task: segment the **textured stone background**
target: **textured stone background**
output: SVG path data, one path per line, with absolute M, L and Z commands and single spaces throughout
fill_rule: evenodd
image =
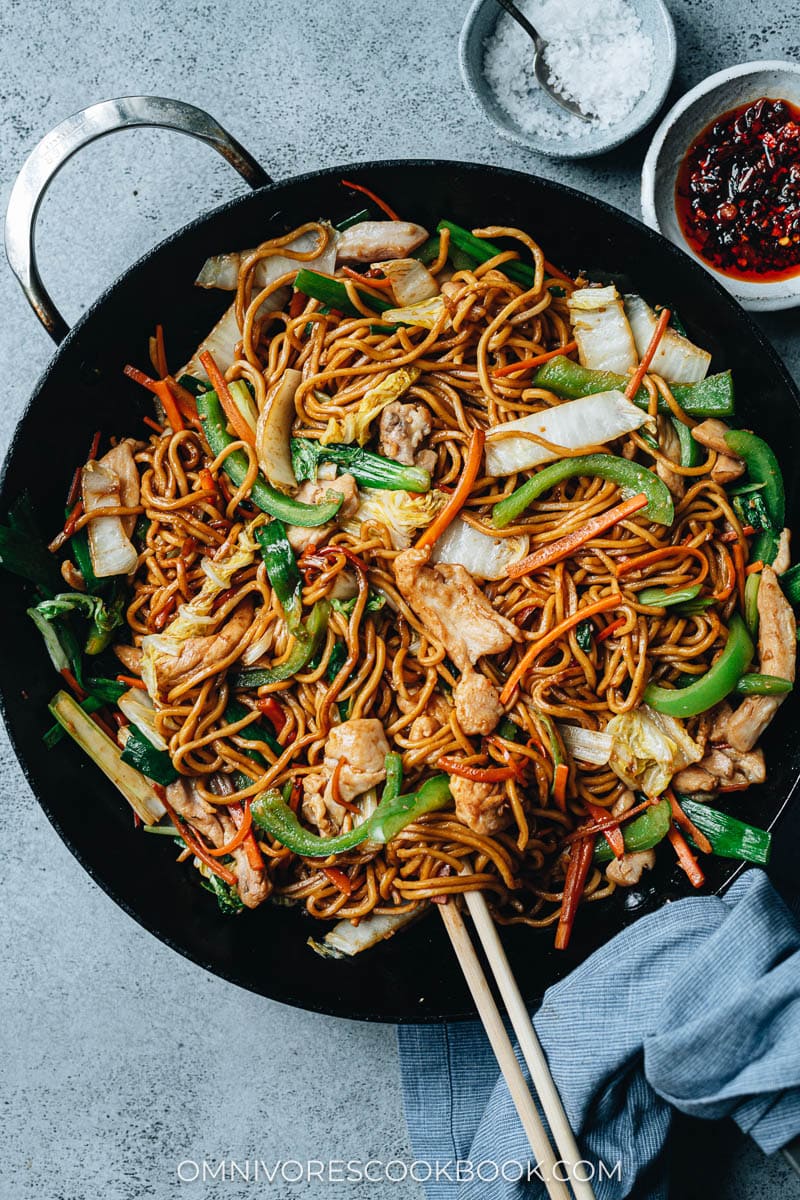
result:
M 239 991 L 186 962 L 139 929 L 92 884 L 61 844 L 34 803 L 3 737 L 0 747 L 2 873 L 0 1054 L 3 1062 L 0 1200 L 131 1200 L 178 1195 L 241 1197 L 258 1193 L 252 1185 L 178 1185 L 174 1166 L 182 1158 L 383 1158 L 407 1155 L 393 1030 L 303 1014 Z M 145 92 L 176 96 L 208 108 L 279 178 L 330 163 L 387 156 L 437 156 L 500 163 L 561 179 L 638 213 L 638 173 L 649 135 L 593 163 L 557 164 L 501 142 L 464 97 L 457 68 L 456 43 L 466 6 L 463 0 L 336 2 L 226 3 L 7 0 L 0 8 L 0 148 L 3 210 L 13 175 L 37 139 L 64 116 L 100 98 Z M 174 135 L 140 130 L 92 146 L 62 172 L 44 206 L 38 243 L 44 278 L 71 320 L 142 252 L 199 212 L 231 196 L 242 184 L 214 154 Z M 797 0 L 670 0 L 681 48 L 674 98 L 713 70 L 750 58 L 799 56 Z M 800 1189 L 779 1158 L 768 1161 L 727 1127 L 686 1125 L 676 1163 L 676 1197 L 800 1197 Z M 52 350 L 5 270 L 0 270 L 0 361 L 4 385 L 0 448 L 4 452 L 18 414 Z M 773 316 L 763 326 L 796 373 L 800 368 L 797 313 Z M 376 1195 L 375 1187 L 302 1185 L 279 1192 L 284 1197 Z M 393 1197 L 420 1197 L 416 1184 L 386 1187 Z

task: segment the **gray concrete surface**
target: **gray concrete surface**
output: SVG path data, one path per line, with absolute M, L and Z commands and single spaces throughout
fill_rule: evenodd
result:
M 3 737 L 0 743 L 1 944 L 0 1029 L 2 1124 L 0 1200 L 136 1200 L 140 1197 L 278 1195 L 285 1197 L 421 1196 L 418 1185 L 182 1184 L 175 1175 L 180 1160 L 408 1157 L 393 1031 L 303 1014 L 241 992 L 187 963 L 144 933 L 93 886 L 59 841 L 34 802 Z M 465 99 L 457 69 L 456 42 L 466 5 L 462 0 L 427 0 L 417 3 L 269 0 L 262 4 L 89 0 L 8 0 L 0 9 L 0 153 L 3 209 L 14 173 L 39 136 L 68 114 L 98 99 L 144 91 L 176 96 L 206 107 L 243 140 L 277 178 L 338 161 L 388 156 L 439 156 L 505 164 L 563 180 L 637 213 L 638 174 L 648 135 L 594 163 L 556 164 L 501 142 Z M 71 320 L 141 253 L 191 217 L 235 193 L 241 182 L 212 153 L 175 136 L 147 131 L 121 135 L 90 148 L 62 172 L 44 206 L 39 243 L 44 278 Z M 670 0 L 680 42 L 674 97 L 712 71 L 747 58 L 799 56 L 796 0 Z M 5 450 L 18 413 L 53 349 L 4 270 L 0 270 L 0 360 L 4 390 L 0 426 L 0 450 Z M 777 1158 L 767 1162 L 743 1139 L 715 1133 L 719 1165 L 702 1189 L 707 1197 L 798 1197 L 800 1190 Z M 800 369 L 797 313 L 764 319 L 764 328 L 796 372 Z M 706 1136 L 693 1125 L 684 1141 Z M 680 1200 L 695 1193 L 687 1177 Z

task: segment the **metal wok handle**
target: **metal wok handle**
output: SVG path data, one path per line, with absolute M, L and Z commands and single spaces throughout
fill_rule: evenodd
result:
M 213 147 L 232 165 L 253 189 L 272 183 L 271 178 L 241 144 L 206 112 L 190 104 L 163 97 L 131 96 L 97 103 L 65 119 L 41 140 L 25 161 L 12 189 L 5 221 L 5 244 L 7 259 L 33 310 L 56 343 L 60 343 L 69 331 L 69 327 L 52 301 L 40 277 L 35 253 L 35 228 L 40 204 L 53 178 L 74 153 L 92 141 L 122 129 L 139 126 L 167 128 L 189 135 Z

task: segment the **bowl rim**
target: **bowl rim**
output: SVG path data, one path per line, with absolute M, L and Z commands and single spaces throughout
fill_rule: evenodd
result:
M 744 292 L 736 286 L 740 281 L 714 269 L 692 250 L 685 238 L 675 241 L 663 230 L 658 218 L 656 203 L 656 187 L 657 169 L 668 136 L 679 119 L 698 101 L 732 80 L 765 72 L 782 72 L 788 75 L 800 76 L 800 63 L 783 59 L 765 59 L 750 61 L 721 69 L 702 80 L 687 92 L 670 108 L 657 128 L 646 154 L 642 168 L 640 197 L 643 222 L 693 258 L 718 280 L 749 311 L 779 311 L 800 305 L 800 292 L 790 290 L 798 276 L 792 277 L 788 280 L 764 281 L 763 287 L 770 290 L 760 295 Z
M 603 137 L 588 137 L 586 146 L 580 146 L 579 139 L 573 139 L 565 148 L 556 140 L 549 140 L 538 135 L 524 133 L 509 116 L 509 124 L 502 123 L 484 101 L 482 91 L 476 86 L 475 77 L 482 72 L 467 49 L 471 33 L 480 11 L 485 7 L 495 4 L 495 0 L 472 0 L 460 32 L 458 50 L 460 72 L 464 87 L 476 109 L 509 141 L 554 159 L 578 159 L 598 156 L 618 147 L 638 134 L 653 120 L 665 101 L 674 77 L 677 61 L 677 39 L 673 18 L 664 0 L 653 0 L 666 40 L 666 53 L 659 57 L 654 65 L 654 78 L 661 78 L 661 85 L 646 91 L 627 118 L 641 115 L 632 126 L 628 127 L 623 123 L 624 132 L 616 133 L 613 125 Z

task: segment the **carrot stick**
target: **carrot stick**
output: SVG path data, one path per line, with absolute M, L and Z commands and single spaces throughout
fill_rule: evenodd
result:
M 762 560 L 758 560 L 746 566 L 745 573 L 746 576 L 763 571 L 764 567 L 764 563 Z
M 399 221 L 400 217 L 391 207 L 366 186 L 343 179 L 339 181 L 342 185 L 365 195 L 371 200 L 388 216 L 390 220 Z
M 555 768 L 553 783 L 553 798 L 557 807 L 562 812 L 566 812 L 566 790 L 569 774 L 569 768 L 567 764 L 562 762 L 557 764 Z
M 415 545 L 417 549 L 432 546 L 452 522 L 467 500 L 480 469 L 484 449 L 485 435 L 482 429 L 474 428 L 472 434 L 466 462 L 459 482 L 447 504 L 432 523 L 422 534 Z
M 476 765 L 467 765 L 454 756 L 446 755 L 439 758 L 437 768 L 456 776 L 478 782 L 498 782 L 519 776 L 519 768 L 513 765 L 484 768 Z
M 147 690 L 146 685 L 142 679 L 137 677 L 125 674 L 118 674 L 116 677 L 117 682 L 119 682 L 140 690 Z
M 701 888 L 705 881 L 705 877 L 685 838 L 674 823 L 668 832 L 667 837 L 676 853 L 680 865 L 686 874 L 694 888 Z
M 249 445 L 255 448 L 255 434 L 240 412 L 233 399 L 223 375 L 220 371 L 209 351 L 205 351 L 200 354 L 199 359 L 206 371 L 219 399 L 223 409 L 237 437 Z
M 352 885 L 348 876 L 336 867 L 328 867 L 322 868 L 322 872 L 333 886 L 335 886 L 339 891 L 348 896 L 352 894 Z
M 570 555 L 591 539 L 606 531 L 622 520 L 632 515 L 646 506 L 648 502 L 645 493 L 639 493 L 605 512 L 589 520 L 579 529 L 537 550 L 509 568 L 506 574 L 508 578 L 517 578 L 557 562 Z
M 665 307 L 661 312 L 651 340 L 639 365 L 627 386 L 624 394 L 628 400 L 632 400 L 638 391 L 658 348 L 658 346 L 671 318 L 671 311 Z
M 183 417 L 191 421 L 199 422 L 195 397 L 189 391 L 176 381 L 172 375 L 166 375 L 165 380 L 174 398 Z
M 741 542 L 737 542 L 732 545 L 731 549 L 735 570 L 735 577 L 740 607 L 744 610 L 745 602 L 745 557 Z
M 513 363 L 504 366 L 492 372 L 493 377 L 498 378 L 507 376 L 519 371 L 531 369 L 540 365 L 557 356 L 566 355 L 577 349 L 577 344 L 574 340 L 551 351 Z
M 713 849 L 708 839 L 696 826 L 681 808 L 672 790 L 668 788 L 666 795 L 670 802 L 673 819 L 687 833 L 691 836 L 700 851 L 706 854 L 713 854 Z
M 595 639 L 596 644 L 602 643 L 622 626 L 626 623 L 627 618 L 622 616 L 609 623 L 609 625 L 605 627 L 596 634 Z
M 72 671 L 68 668 L 63 668 L 59 673 L 79 700 L 82 701 L 87 698 L 87 692 L 81 687 Z
M 582 608 L 567 617 L 536 641 L 531 643 L 527 650 L 512 672 L 502 689 L 500 698 L 503 705 L 508 703 L 517 685 L 541 652 L 556 641 L 572 628 L 588 617 L 620 605 L 623 599 L 616 594 L 612 594 Z
M 252 817 L 249 803 L 244 807 L 243 817 L 235 835 L 229 842 L 218 848 L 208 850 L 209 855 L 214 858 L 219 858 L 224 857 L 229 854 L 242 845 L 251 829 L 252 823 Z
M 175 432 L 183 430 L 185 425 L 166 380 L 154 380 L 136 368 L 128 364 L 123 369 L 123 373 L 137 383 L 146 388 L 157 396 L 163 407 L 169 423 Z
M 577 911 L 580 902 L 591 863 L 595 844 L 595 835 L 589 835 L 582 838 L 573 845 L 566 874 L 562 899 L 562 906 L 555 937 L 555 949 L 565 950 L 569 942 Z
M 602 830 L 607 842 L 615 857 L 620 858 L 625 853 L 624 837 L 618 823 Z M 584 803 L 587 809 L 596 821 L 602 821 L 612 815 L 609 810 L 597 804 L 585 800 Z
M 128 363 L 123 369 L 123 373 L 135 382 L 139 384 L 152 392 L 156 393 L 157 386 L 157 382 L 143 372 Z
M 671 545 L 658 548 L 621 562 L 616 567 L 617 577 L 633 570 L 639 570 L 652 565 L 666 558 L 677 556 L 688 556 L 696 558 L 704 569 L 694 582 L 701 582 L 708 573 L 709 566 L 707 558 L 698 548 L 681 545 Z
M 156 346 L 155 365 L 160 377 L 164 378 L 168 373 L 163 326 L 157 323 L 155 340 Z
M 157 434 L 162 435 L 165 431 L 165 427 L 157 422 L 156 420 L 149 416 L 145 416 L 142 421 L 150 428 L 154 430 Z

